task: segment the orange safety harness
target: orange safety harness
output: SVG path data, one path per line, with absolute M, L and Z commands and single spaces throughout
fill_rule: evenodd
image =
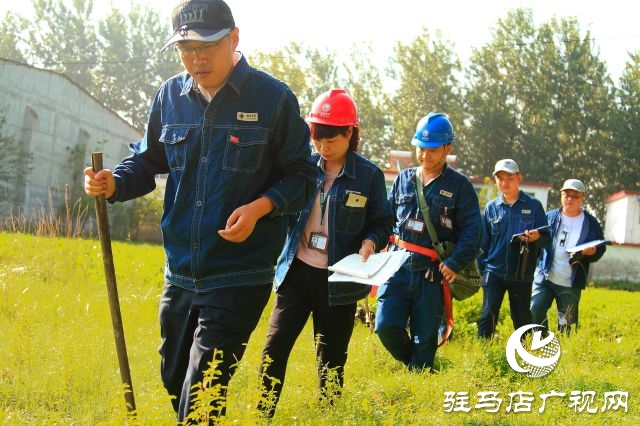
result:
M 438 346 L 441 346 L 445 344 L 451 334 L 454 325 L 454 321 L 452 309 L 452 299 L 448 281 L 443 277 L 442 281 L 444 304 L 444 308 L 446 320 L 446 328 L 444 336 Z M 390 242 L 409 251 L 424 255 L 430 258 L 434 262 L 441 261 L 436 250 L 428 248 L 402 240 L 396 235 L 392 235 L 390 238 Z

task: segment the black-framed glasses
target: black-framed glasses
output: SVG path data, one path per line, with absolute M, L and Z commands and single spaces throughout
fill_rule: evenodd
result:
M 216 41 L 211 42 L 207 42 L 196 46 L 186 46 L 184 43 L 186 42 L 177 42 L 175 45 L 175 50 L 179 52 L 181 56 L 186 57 L 193 57 L 197 54 L 202 55 L 208 55 L 212 53 L 218 45 L 226 39 L 230 34 L 230 32 L 220 39 Z
M 562 195 L 563 198 L 567 198 L 578 199 L 582 197 L 582 194 L 579 192 L 572 192 L 562 191 L 561 195 Z

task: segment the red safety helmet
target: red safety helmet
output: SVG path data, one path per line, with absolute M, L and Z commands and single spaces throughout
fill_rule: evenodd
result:
M 312 105 L 311 110 L 307 118 L 307 122 L 317 124 L 321 124 L 333 126 L 351 126 L 358 127 L 357 108 L 354 100 L 344 89 L 332 89 L 318 96 Z

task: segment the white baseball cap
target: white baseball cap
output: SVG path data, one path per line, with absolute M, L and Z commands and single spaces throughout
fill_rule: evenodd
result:
M 573 190 L 577 191 L 581 193 L 585 193 L 585 188 L 583 184 L 580 180 L 576 179 L 567 179 L 564 183 L 560 191 L 569 190 Z
M 493 176 L 501 171 L 506 172 L 512 174 L 519 174 L 519 169 L 518 165 L 514 160 L 510 159 L 502 159 L 497 162 L 494 167 Z

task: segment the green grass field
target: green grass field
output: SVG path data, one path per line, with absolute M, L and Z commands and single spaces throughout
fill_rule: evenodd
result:
M 313 342 L 310 326 L 305 329 L 292 353 L 283 394 L 271 425 L 496 425 L 580 425 L 585 424 L 640 425 L 640 293 L 590 286 L 582 295 L 580 332 L 569 337 L 559 336 L 562 353 L 557 369 L 543 378 L 531 379 L 512 370 L 505 359 L 505 344 L 512 331 L 506 300 L 496 339 L 487 343 L 475 339 L 475 324 L 480 312 L 481 294 L 455 305 L 456 326 L 453 339 L 437 352 L 436 373 L 412 374 L 392 359 L 369 328 L 358 322 L 350 346 L 343 397 L 331 408 L 318 403 Z M 119 425 L 124 424 L 175 425 L 174 413 L 160 380 L 158 346 L 160 342 L 157 309 L 162 287 L 163 250 L 158 246 L 114 242 L 113 251 L 134 394 L 138 411 L 136 420 L 127 418 L 112 328 L 99 241 L 42 237 L 13 233 L 0 233 L 0 423 L 10 425 Z M 254 409 L 259 397 L 257 372 L 270 309 L 270 305 L 248 344 L 247 351 L 229 388 L 227 424 L 263 424 Z M 502 400 L 495 413 L 478 406 L 488 395 Z M 627 399 L 618 399 L 619 404 L 605 405 L 605 395 L 613 395 L 625 391 Z

